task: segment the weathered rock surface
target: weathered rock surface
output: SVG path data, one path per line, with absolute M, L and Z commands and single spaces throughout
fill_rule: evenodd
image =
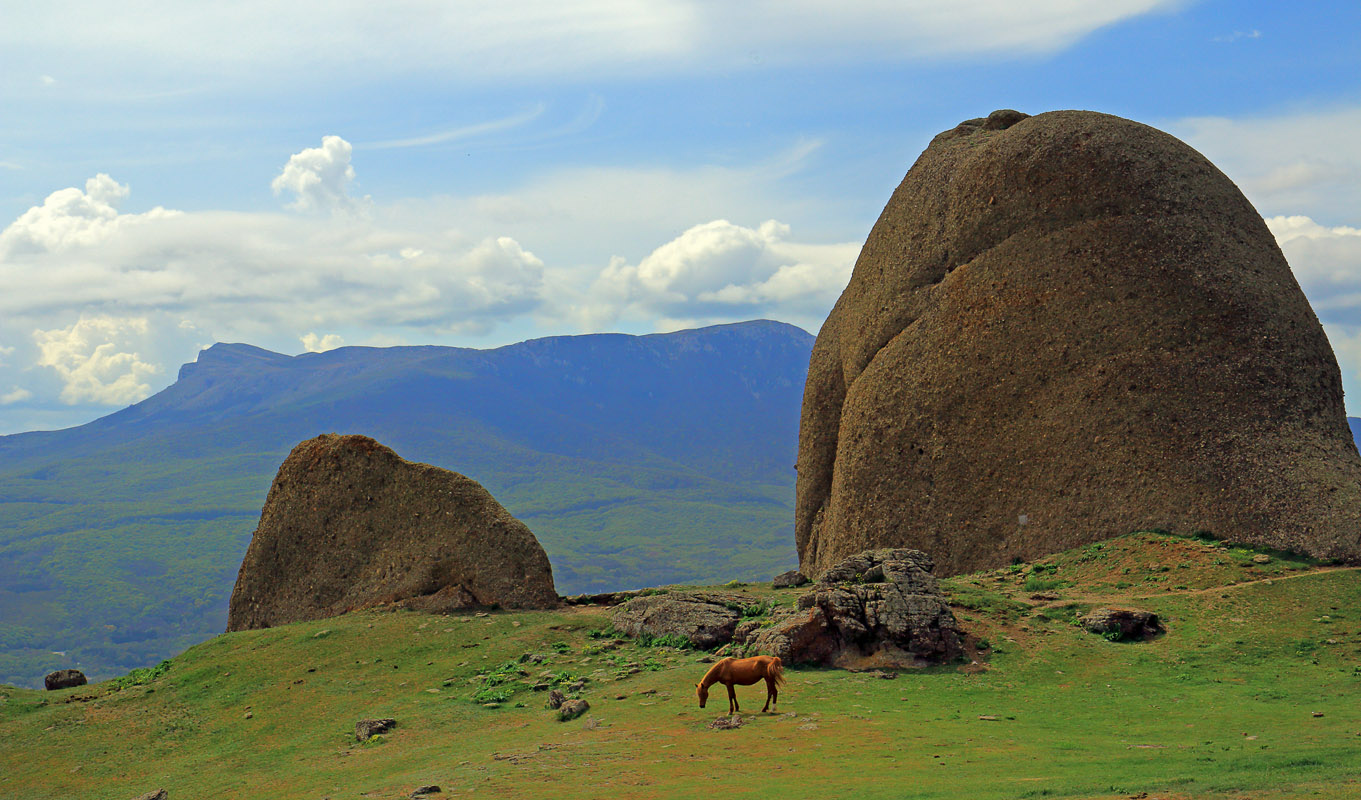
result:
M 567 699 L 564 693 L 557 689 L 554 689 L 550 691 L 546 701 L 546 708 L 553 710 L 560 709 L 563 704 Z
M 1185 143 L 1148 126 L 1095 112 L 1059 111 L 1032 117 L 1006 110 L 937 135 L 894 193 L 867 239 L 847 287 L 817 337 L 805 390 L 798 459 L 796 538 L 802 571 L 815 578 L 850 554 L 879 547 L 914 547 L 936 555 L 943 575 L 1003 565 L 1141 529 L 1202 530 L 1233 540 L 1350 561 L 1361 559 L 1361 463 L 1344 415 L 1339 368 L 1322 329 L 1261 217 L 1226 176 Z
M 1105 607 L 1096 609 L 1079 618 L 1082 625 L 1090 632 L 1121 640 L 1150 639 L 1163 633 L 1164 629 L 1156 613 L 1138 609 Z
M 931 571 L 935 567 L 930 557 L 917 550 L 885 549 L 857 554 L 826 571 L 811 592 L 798 598 L 798 611 L 780 614 L 771 625 L 744 631 L 733 640 L 750 652 L 779 656 L 785 663 L 810 663 L 846 667 L 907 667 L 948 662 L 961 655 L 960 630 Z
M 72 669 L 65 669 L 51 672 L 44 677 L 45 690 L 56 690 L 81 686 L 87 684 L 87 678 L 80 670 Z
M 578 717 L 584 714 L 590 709 L 590 705 L 585 699 L 566 699 L 558 709 L 558 717 L 559 721 L 569 721 Z
M 134 799 L 136 800 L 168 800 L 169 794 L 167 790 L 162 788 L 143 794 Z
M 757 603 L 752 598 L 737 594 L 702 592 L 673 592 L 663 595 L 637 597 L 617 607 L 612 613 L 612 627 L 633 637 L 648 634 L 655 636 L 676 635 L 686 637 L 695 648 L 708 649 L 730 642 L 744 610 Z
M 365 741 L 375 735 L 384 734 L 395 728 L 397 724 L 395 719 L 389 718 L 364 719 L 357 722 L 355 726 L 355 736 L 360 741 Z
M 776 576 L 773 580 L 772 584 L 773 588 L 789 588 L 802 586 L 810 582 L 808 577 L 798 570 L 791 570 Z
M 230 602 L 228 631 L 238 631 L 339 615 L 358 608 L 395 603 L 420 610 L 445 611 L 469 607 L 548 608 L 558 605 L 548 558 L 532 533 L 475 481 L 454 472 L 401 459 L 394 451 L 365 436 L 327 434 L 298 444 L 282 464 L 269 493 L 258 526 L 242 564 Z

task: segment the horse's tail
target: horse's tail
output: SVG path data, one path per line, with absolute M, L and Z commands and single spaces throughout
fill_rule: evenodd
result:
M 772 660 L 768 667 L 767 671 L 770 678 L 777 687 L 785 683 L 782 661 L 779 657 L 772 657 Z

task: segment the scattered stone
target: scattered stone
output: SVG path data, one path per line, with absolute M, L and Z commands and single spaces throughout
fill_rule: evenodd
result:
M 998 721 L 998 717 L 994 715 L 979 715 L 978 719 L 982 721 Z
M 671 635 L 686 637 L 695 648 L 710 649 L 730 642 L 741 617 L 741 610 L 755 603 L 751 597 L 739 594 L 704 592 L 673 592 L 669 594 L 636 597 L 614 609 L 611 615 L 612 626 L 636 638 L 645 633 L 657 637 Z
M 1164 629 L 1156 613 L 1132 608 L 1098 608 L 1079 618 L 1079 622 L 1090 632 L 1120 641 L 1131 640 L 1146 640 L 1162 634 Z
M 712 730 L 732 730 L 742 727 L 745 723 L 745 718 L 735 714 L 730 716 L 720 717 L 708 723 L 706 727 Z
M 253 712 L 248 711 L 244 714 L 243 718 L 246 719 L 252 719 L 253 717 Z
M 558 602 L 548 558 L 530 530 L 506 511 L 481 485 L 463 475 L 428 465 L 409 462 L 375 440 L 362 436 L 325 434 L 298 444 L 280 466 L 238 575 L 229 606 L 228 631 L 238 631 L 335 616 L 354 609 L 389 604 L 432 612 L 495 605 L 505 608 L 554 608 Z
M 757 629 L 745 639 L 734 642 L 758 653 L 778 656 L 788 664 L 813 663 L 834 666 L 866 666 L 899 668 L 949 662 L 962 655 L 961 632 L 931 572 L 934 566 L 930 557 L 920 551 L 893 549 L 858 553 L 827 570 L 811 592 L 798 598 L 796 611 L 781 613 L 770 626 Z
M 418 798 L 433 794 L 443 793 L 441 787 L 437 785 L 429 785 L 416 788 L 409 797 Z
M 47 674 L 44 679 L 45 690 L 57 690 L 87 685 L 87 678 L 80 670 L 72 669 L 64 669 Z
M 1266 564 L 1271 562 L 1271 557 L 1267 555 L 1263 554 L 1257 554 L 1252 557 L 1252 561 L 1256 564 Z
M 389 718 L 363 719 L 355 724 L 355 733 L 356 739 L 363 742 L 375 735 L 384 734 L 395 728 L 397 724 L 395 719 Z
M 546 702 L 547 709 L 557 710 L 562 706 L 566 699 L 565 695 L 559 689 L 553 689 L 548 695 Z
M 996 567 L 1138 530 L 1229 531 L 1241 542 L 1355 562 L 1361 558 L 1361 465 L 1347 422 L 1338 365 L 1321 326 L 1266 224 L 1231 180 L 1195 150 L 1170 135 L 1130 120 L 1086 111 L 1058 111 L 1031 117 L 1005 109 L 939 134 L 914 163 L 866 239 L 849 282 L 817 336 L 808 371 L 797 455 L 795 537 L 802 571 L 815 578 L 850 554 L 874 548 L 913 547 L 935 554 L 943 576 Z M 1260 414 L 1224 414 L 1224 408 L 1270 409 Z
M 1315 711 L 1311 713 L 1314 718 L 1319 718 L 1324 716 L 1324 712 L 1319 711 Z
M 570 692 L 579 692 L 583 690 L 586 682 L 584 678 L 571 683 L 568 688 Z
M 168 800 L 169 796 L 168 791 L 162 788 L 146 793 L 134 799 L 136 800 Z
M 798 587 L 809 583 L 809 578 L 801 572 L 797 570 L 790 570 L 775 577 L 772 583 L 774 589 Z
M 558 711 L 558 715 L 559 721 L 569 721 L 582 715 L 588 711 L 590 707 L 589 703 L 583 699 L 577 698 L 564 701 Z

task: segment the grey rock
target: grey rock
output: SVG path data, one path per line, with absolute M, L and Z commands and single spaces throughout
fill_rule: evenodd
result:
M 47 674 L 44 679 L 45 690 L 55 690 L 87 685 L 87 678 L 81 671 L 74 669 L 64 669 Z
M 720 717 L 708 723 L 706 727 L 712 730 L 733 730 L 742 727 L 745 723 L 745 718 L 735 714 L 730 716 Z
M 409 795 L 413 798 L 418 798 L 433 794 L 443 793 L 441 787 L 437 785 L 425 785 L 417 788 Z
M 364 719 L 357 722 L 355 726 L 355 736 L 360 741 L 365 741 L 373 736 L 386 733 L 396 727 L 396 720 L 391 718 L 383 718 L 379 719 Z
M 637 597 L 616 608 L 612 613 L 611 620 L 615 628 L 635 637 L 646 633 L 654 636 L 677 635 L 686 637 L 695 648 L 708 649 L 730 642 L 741 617 L 740 609 L 756 603 L 751 597 L 737 594 L 696 592 L 675 592 L 665 595 Z
M 566 699 L 565 695 L 559 689 L 554 689 L 549 692 L 546 703 L 546 707 L 553 710 L 559 709 L 564 703 Z
M 1156 613 L 1139 609 L 1104 607 L 1098 608 L 1079 618 L 1080 623 L 1090 632 L 1120 640 L 1142 640 L 1152 638 L 1163 633 L 1164 629 Z
M 568 721 L 576 718 L 586 713 L 590 707 L 589 703 L 583 699 L 569 699 L 564 702 L 558 710 L 558 715 L 559 721 Z
M 930 574 L 932 559 L 918 550 L 886 549 L 857 554 L 831 567 L 810 593 L 800 596 L 796 611 L 782 613 L 771 626 L 754 629 L 735 642 L 759 653 L 777 656 L 787 663 L 813 663 L 835 666 L 870 664 L 880 667 L 906 667 L 949 662 L 961 656 L 961 631 L 940 590 L 937 580 Z
M 809 583 L 809 578 L 801 572 L 797 570 L 791 570 L 776 576 L 773 580 L 773 589 L 798 587 Z
M 168 800 L 169 795 L 166 789 L 161 788 L 137 797 L 135 800 Z

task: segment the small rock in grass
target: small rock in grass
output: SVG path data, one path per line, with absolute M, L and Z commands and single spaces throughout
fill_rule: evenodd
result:
M 146 793 L 134 799 L 136 800 L 168 800 L 169 796 L 167 790 L 162 788 L 151 792 Z
M 386 733 L 396 727 L 396 720 L 391 718 L 384 718 L 380 719 L 364 719 L 355 724 L 355 736 L 360 741 L 365 741 L 375 735 Z
M 564 693 L 557 689 L 553 689 L 549 693 L 546 704 L 547 708 L 554 710 L 560 709 L 566 699 Z
M 583 699 L 571 699 L 565 701 L 558 710 L 559 721 L 568 721 L 576 718 L 584 714 L 590 707 L 588 702 Z
M 431 794 L 443 793 L 441 787 L 437 785 L 427 785 L 416 788 L 409 797 L 418 798 Z
M 707 727 L 712 730 L 731 730 L 739 728 L 745 724 L 745 719 L 739 715 L 734 714 L 726 717 L 720 717 L 708 723 Z
M 1313 713 L 1312 711 L 1312 716 L 1316 718 L 1319 718 L 1324 716 L 1324 712 L 1318 711 L 1314 711 Z
M 1267 555 L 1263 554 L 1258 554 L 1253 556 L 1252 561 L 1257 564 L 1265 564 L 1271 562 L 1271 557 Z

